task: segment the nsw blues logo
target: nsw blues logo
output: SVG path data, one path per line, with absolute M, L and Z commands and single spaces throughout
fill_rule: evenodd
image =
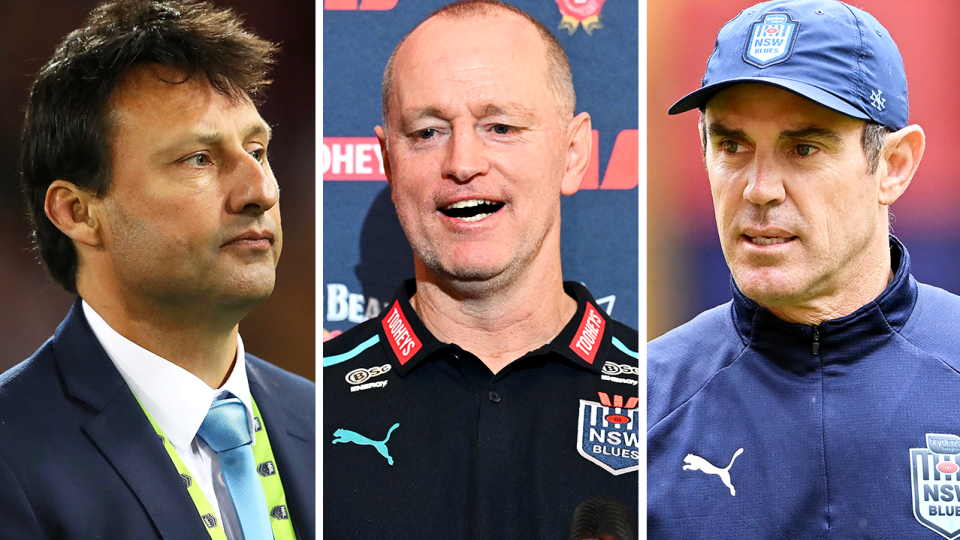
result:
M 950 540 L 960 537 L 960 458 L 960 436 L 945 434 L 926 434 L 926 448 L 910 448 L 912 490 L 914 515 L 920 523 Z
M 618 475 L 637 470 L 639 466 L 639 449 L 642 441 L 639 429 L 639 419 L 637 409 L 638 397 L 631 397 L 624 403 L 623 396 L 615 395 L 613 400 L 605 393 L 599 392 L 600 402 L 580 400 L 578 435 L 578 452 L 585 458 L 613 474 Z
M 782 13 L 772 13 L 766 15 L 762 20 L 753 24 L 746 45 L 743 55 L 744 61 L 759 68 L 763 68 L 786 61 L 791 55 L 796 40 L 799 23 L 791 20 L 788 14 Z

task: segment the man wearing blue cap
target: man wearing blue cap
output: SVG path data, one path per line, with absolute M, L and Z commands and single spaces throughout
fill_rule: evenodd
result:
M 868 13 L 834 0 L 771 1 L 747 9 L 721 29 L 700 89 L 679 100 L 668 112 L 701 111 L 701 138 L 723 252 L 733 277 L 733 300 L 648 344 L 648 531 L 651 538 L 957 538 L 960 532 L 960 415 L 950 412 L 960 389 L 960 298 L 913 280 L 907 249 L 889 233 L 888 207 L 905 191 L 919 164 L 925 144 L 922 129 L 908 123 L 907 83 L 900 53 L 886 30 Z

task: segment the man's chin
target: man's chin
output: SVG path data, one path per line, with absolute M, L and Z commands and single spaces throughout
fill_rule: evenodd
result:
M 737 286 L 745 296 L 762 305 L 779 305 L 797 296 L 797 288 L 796 280 L 792 279 L 783 272 L 773 267 L 766 267 L 749 271 L 734 272 L 734 280 Z
M 271 268 L 265 268 L 258 272 L 244 272 L 222 282 L 218 291 L 225 303 L 252 308 L 266 300 L 274 291 L 276 280 L 275 271 Z
M 506 279 L 507 265 L 471 264 L 450 265 L 442 264 L 425 265 L 424 267 L 435 281 L 460 290 L 481 290 L 491 286 L 501 286 Z

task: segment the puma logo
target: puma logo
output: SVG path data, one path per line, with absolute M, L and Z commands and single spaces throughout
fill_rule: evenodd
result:
M 708 474 L 713 474 L 718 476 L 729 489 L 731 496 L 735 496 L 736 490 L 732 484 L 729 471 L 737 457 L 743 452 L 744 448 L 739 448 L 733 455 L 728 465 L 724 468 L 720 468 L 710 463 L 705 459 L 699 456 L 692 454 L 688 454 L 684 459 L 685 464 L 682 470 L 698 470 Z
M 334 433 L 335 439 L 331 442 L 334 444 L 351 442 L 360 445 L 370 445 L 375 447 L 379 453 L 387 459 L 389 465 L 393 466 L 394 460 L 390 455 L 386 444 L 392 433 L 401 424 L 395 423 L 389 430 L 384 440 L 380 441 L 372 440 L 364 436 L 352 431 L 344 429 L 337 429 Z

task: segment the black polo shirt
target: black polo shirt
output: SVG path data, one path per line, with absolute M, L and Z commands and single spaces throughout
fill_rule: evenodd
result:
M 638 333 L 607 316 L 582 284 L 564 282 L 565 292 L 577 300 L 577 312 L 553 342 L 523 356 L 494 375 L 477 357 L 454 344 L 441 343 L 429 333 L 408 302 L 417 287 L 412 279 L 399 288 L 397 298 L 385 312 L 324 344 L 323 446 L 324 532 L 327 538 L 444 539 L 565 539 L 574 509 L 581 501 L 598 496 L 613 496 L 637 509 L 639 448 L 643 441 L 637 409 L 638 381 Z

